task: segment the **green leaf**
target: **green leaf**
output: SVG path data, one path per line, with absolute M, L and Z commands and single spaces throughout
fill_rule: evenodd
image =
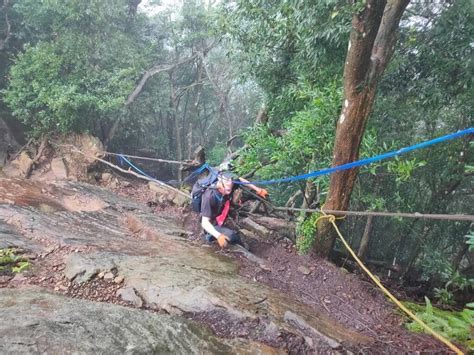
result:
M 12 267 L 12 271 L 16 273 L 19 273 L 27 269 L 30 265 L 28 261 L 23 261 L 18 263 L 18 266 Z

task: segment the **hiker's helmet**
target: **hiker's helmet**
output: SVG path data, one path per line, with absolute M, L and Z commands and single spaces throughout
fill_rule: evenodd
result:
M 229 161 L 223 161 L 219 166 L 219 171 L 222 172 L 232 171 L 234 167 L 232 163 Z

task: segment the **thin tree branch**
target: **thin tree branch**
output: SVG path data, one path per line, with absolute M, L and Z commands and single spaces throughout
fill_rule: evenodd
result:
M 196 53 L 191 56 L 181 60 L 173 64 L 157 65 L 154 66 L 150 69 L 145 72 L 140 81 L 134 90 L 129 96 L 126 101 L 125 106 L 130 105 L 136 98 L 139 95 L 148 79 L 157 74 L 168 71 L 172 70 L 181 65 L 192 61 L 202 54 L 202 53 Z M 202 51 L 206 54 L 214 47 L 215 43 L 212 43 Z
M 198 81 L 200 82 L 195 82 L 187 86 L 180 88 L 176 95 L 177 97 L 181 97 L 190 89 L 198 85 L 203 84 L 203 81 Z
M 48 143 L 48 137 L 44 136 L 41 141 L 41 143 L 38 149 L 34 158 L 31 162 L 31 163 L 28 167 L 25 172 L 25 177 L 27 180 L 30 176 L 35 166 L 39 161 L 45 148 L 47 147 Z
M 209 80 L 216 93 L 219 98 L 220 104 L 224 111 L 229 121 L 231 119 L 231 115 L 229 111 L 226 103 L 225 96 L 222 95 L 222 90 L 218 87 L 217 83 L 213 80 L 210 72 L 206 63 L 204 54 L 200 52 L 198 52 L 199 56 L 200 56 L 205 70 Z
M 241 135 L 243 134 L 238 134 L 231 137 L 231 138 L 227 140 L 226 145 L 229 146 L 230 146 L 231 143 L 236 139 L 243 136 Z
M 126 107 L 131 104 L 141 92 L 148 79 L 152 77 L 157 74 L 169 71 L 185 63 L 189 62 L 193 60 L 197 57 L 197 53 L 192 56 L 184 59 L 174 64 L 169 65 L 157 65 L 145 72 L 140 81 L 134 90 L 129 96 L 125 104 Z

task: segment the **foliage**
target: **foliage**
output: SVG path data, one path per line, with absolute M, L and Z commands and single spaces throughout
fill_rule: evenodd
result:
M 426 166 L 426 161 L 420 161 L 415 158 L 410 159 L 405 157 L 401 158 L 398 157 L 392 160 L 387 163 L 387 170 L 391 173 L 396 174 L 396 179 L 395 177 L 396 182 L 406 182 L 412 177 L 414 170 Z
M 433 329 L 445 337 L 453 341 L 460 342 L 470 350 L 474 351 L 474 340 L 471 334 L 471 329 L 474 325 L 474 303 L 470 303 L 461 311 L 447 311 L 438 309 L 433 307 L 429 299 L 425 297 L 426 306 L 425 307 L 415 304 L 406 302 L 405 305 L 413 312 L 424 322 Z M 406 325 L 409 330 L 416 332 L 424 332 L 424 329 L 417 323 L 410 320 Z
M 114 123 L 121 122 L 108 148 L 133 154 L 145 150 L 152 155 L 172 159 L 189 157 L 198 143 L 210 151 L 214 145 L 227 140 L 234 135 L 252 119 L 261 103 L 257 88 L 250 82 L 238 82 L 236 68 L 230 64 L 221 45 L 215 37 L 215 8 L 207 5 L 202 1 L 186 0 L 179 6 L 160 11 L 153 15 L 133 10 L 134 2 L 127 0 L 98 1 L 88 0 L 83 2 L 46 0 L 39 2 L 31 0 L 15 0 L 10 7 L 13 33 L 27 43 L 0 57 L 7 70 L 10 65 L 2 56 L 14 58 L 13 67 L 9 70 L 8 81 L 1 82 L 2 102 L 7 103 L 16 118 L 27 124 L 32 134 L 79 131 L 89 131 L 107 143 Z M 145 72 L 154 67 L 168 67 L 194 55 L 194 59 L 150 77 L 138 96 L 131 105 L 125 106 L 125 102 Z M 202 53 L 205 58 L 196 57 L 196 53 Z M 227 96 L 220 96 L 223 91 Z M 229 117 L 222 112 L 230 113 Z
M 208 163 L 212 166 L 216 166 L 220 164 L 224 159 L 227 153 L 226 145 L 222 144 L 216 144 L 209 153 L 208 152 L 207 159 Z
M 311 250 L 315 240 L 316 231 L 317 227 L 316 222 L 318 218 L 322 214 L 316 213 L 312 213 L 307 219 L 302 213 L 297 220 L 298 221 L 296 233 L 297 236 L 296 243 L 299 253 L 304 254 Z
M 15 255 L 15 250 L 11 248 L 6 248 L 4 249 L 0 249 L 0 271 L 7 270 L 11 271 L 15 273 L 19 273 L 25 270 L 31 266 L 28 260 L 22 257 Z
M 467 289 L 474 290 L 474 279 L 470 279 L 460 274 L 458 270 L 453 270 L 450 264 L 441 273 L 441 281 L 445 283 L 443 287 L 439 288 L 434 288 L 434 292 L 435 296 L 441 303 L 451 305 L 455 304 L 454 294 L 458 291 L 463 291 Z
M 469 251 L 474 251 L 474 233 L 473 231 L 469 231 L 471 232 L 467 235 L 466 236 L 467 239 L 466 242 L 469 246 Z
M 470 165 L 468 162 L 465 166 L 465 173 L 468 174 L 473 174 L 474 172 L 474 165 Z M 469 144 L 471 152 L 473 149 L 474 151 L 474 141 L 470 141 Z
M 290 87 L 305 81 L 311 85 L 327 86 L 328 81 L 339 80 L 342 71 L 350 26 L 351 8 L 345 1 L 331 0 L 322 2 L 293 0 L 280 0 L 269 3 L 259 0 L 228 1 L 223 7 L 224 18 L 221 23 L 222 29 L 231 43 L 230 56 L 236 59 L 245 74 L 256 79 L 267 95 L 267 102 L 273 125 L 277 127 L 290 115 L 304 108 L 306 102 L 300 98 L 295 101 L 291 99 Z
M 307 97 L 309 102 L 304 110 L 297 112 L 285 122 L 281 134 L 265 126 L 256 126 L 246 132 L 245 140 L 248 147 L 239 158 L 238 165 L 239 173 L 256 172 L 257 176 L 263 179 L 271 179 L 291 176 L 326 167 L 329 162 L 328 157 L 332 148 L 333 132 L 332 126 L 334 118 L 337 114 L 337 109 L 340 99 L 341 92 L 332 84 L 325 88 L 318 89 L 307 86 L 295 88 L 292 95 L 296 97 Z M 292 184 L 270 185 L 274 203 L 283 205 L 289 197 L 299 190 L 303 190 L 305 182 L 300 181 Z M 328 184 L 327 176 L 314 181 L 316 185 L 324 186 Z
M 112 144 L 114 148 L 126 146 L 129 152 L 145 148 L 154 151 L 154 156 L 178 159 L 190 158 L 197 144 L 203 146 L 211 159 L 220 159 L 224 151 L 218 148 L 213 152 L 215 146 L 220 147 L 230 138 L 238 134 L 240 129 L 249 125 L 261 103 L 259 90 L 252 81 L 240 82 L 237 78 L 239 74 L 226 56 L 225 43 L 218 41 L 214 25 L 216 15 L 213 7 L 205 5 L 203 1 L 186 0 L 182 2 L 182 6 L 173 7 L 157 14 L 149 19 L 149 36 L 159 43 L 154 53 L 156 64 L 166 67 L 186 59 L 190 60 L 170 70 L 156 75 L 150 78 L 140 94 L 131 106 L 123 120 L 121 131 Z M 197 52 L 203 55 L 196 57 Z
M 245 140 L 250 149 L 245 150 L 239 161 L 238 168 L 240 173 L 257 170 L 258 176 L 264 179 L 270 179 L 290 176 L 323 168 L 329 165 L 334 132 L 333 125 L 341 98 L 341 91 L 337 89 L 334 83 L 327 87 L 319 89 L 310 87 L 294 88 L 292 95 L 296 97 L 305 97 L 309 102 L 303 110 L 296 112 L 293 116 L 288 118 L 284 125 L 284 134 L 279 136 L 266 126 L 256 126 L 246 132 Z M 322 184 L 327 184 L 327 178 L 323 178 L 317 181 Z M 295 191 L 295 187 L 292 187 L 290 191 Z
M 58 132 L 64 133 L 76 130 L 97 130 L 97 125 L 114 119 L 118 116 L 127 96 L 133 88 L 140 72 L 147 61 L 145 43 L 138 41 L 131 25 L 126 21 L 128 17 L 124 0 L 117 0 L 106 2 L 90 1 L 78 2 L 70 0 L 62 2 L 50 1 L 37 2 L 24 0 L 16 2 L 15 8 L 23 17 L 26 28 L 35 34 L 40 41 L 27 45 L 24 52 L 18 55 L 9 75 L 10 79 L 4 100 L 10 106 L 13 114 L 33 129 L 33 135 Z

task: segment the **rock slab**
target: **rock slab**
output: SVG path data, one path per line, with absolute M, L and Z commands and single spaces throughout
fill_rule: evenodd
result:
M 121 306 L 67 298 L 36 289 L 0 289 L 0 307 L 2 311 L 2 322 L 0 322 L 0 354 L 35 354 L 39 353 L 56 354 L 145 354 L 149 353 L 168 354 L 246 354 L 273 353 L 272 349 L 258 343 L 237 339 L 221 339 L 213 336 L 209 329 L 191 321 L 166 315 L 160 315 Z

